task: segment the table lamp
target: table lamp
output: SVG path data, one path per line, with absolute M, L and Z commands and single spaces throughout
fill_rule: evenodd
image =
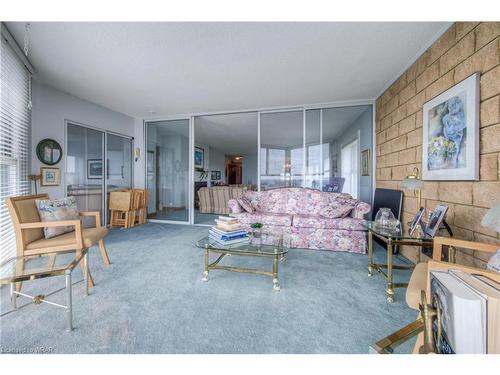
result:
M 424 183 L 420 178 L 419 171 L 420 170 L 416 167 L 415 166 L 411 174 L 407 176 L 402 180 L 401 185 L 402 188 L 407 189 L 415 190 L 417 196 L 418 204 L 418 208 L 419 210 L 422 206 L 421 191 L 424 185 Z
M 487 211 L 486 215 L 482 218 L 481 225 L 492 229 L 496 231 L 496 232 L 500 232 L 500 203 L 497 203 Z

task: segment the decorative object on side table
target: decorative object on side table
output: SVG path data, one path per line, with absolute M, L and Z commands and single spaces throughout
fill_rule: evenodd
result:
M 425 211 L 424 207 L 420 207 L 419 211 L 418 211 L 413 220 L 409 224 L 409 236 L 413 236 L 416 230 L 419 229 L 417 232 L 417 237 L 422 237 L 425 232 L 425 223 L 423 220 L 423 216 L 425 212 Z
M 52 139 L 47 138 L 40 141 L 36 148 L 36 155 L 40 162 L 47 165 L 55 165 L 61 160 L 62 156 L 62 149 L 59 143 Z
M 423 105 L 423 141 L 422 150 L 423 180 L 478 180 L 479 174 L 479 73 L 475 73 Z
M 382 229 L 392 230 L 396 229 L 400 224 L 399 220 L 396 219 L 391 209 L 382 207 L 378 211 L 375 218 L 375 224 L 379 229 L 384 230 Z
M 41 180 L 41 186 L 59 186 L 60 184 L 60 168 L 50 167 L 42 167 L 40 168 Z

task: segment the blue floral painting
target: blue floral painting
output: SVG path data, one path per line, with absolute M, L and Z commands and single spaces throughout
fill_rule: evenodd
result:
M 449 99 L 430 109 L 428 113 L 428 131 L 427 166 L 429 170 L 437 170 L 463 168 L 467 167 L 466 151 L 467 143 L 467 125 L 466 121 L 467 117 L 465 106 L 466 100 L 466 92 L 464 91 L 459 94 Z

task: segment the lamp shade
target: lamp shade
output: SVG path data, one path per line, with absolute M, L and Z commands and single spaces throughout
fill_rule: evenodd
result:
M 420 190 L 422 189 L 424 184 L 423 181 L 417 178 L 414 178 L 408 177 L 403 180 L 402 181 L 400 186 L 403 188 L 408 189 L 416 190 Z
M 500 232 L 500 203 L 498 203 L 488 210 L 486 214 L 483 218 L 481 222 L 482 225 L 486 227 L 490 228 L 496 231 L 496 232 Z

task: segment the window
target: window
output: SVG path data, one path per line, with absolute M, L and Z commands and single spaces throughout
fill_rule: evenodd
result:
M 358 139 L 342 147 L 341 152 L 341 177 L 345 177 L 345 181 L 343 191 L 345 193 L 349 193 L 354 198 L 358 199 L 358 175 L 359 177 L 358 167 L 359 163 L 358 158 Z
M 0 209 L 0 262 L 16 254 L 15 237 L 9 214 L 5 202 L 5 197 L 30 194 L 30 185 L 28 177 L 29 171 L 30 127 L 30 112 L 28 108 L 29 96 L 29 83 L 30 79 L 28 71 L 10 46 L 2 36 L 1 40 L 0 85 Z

